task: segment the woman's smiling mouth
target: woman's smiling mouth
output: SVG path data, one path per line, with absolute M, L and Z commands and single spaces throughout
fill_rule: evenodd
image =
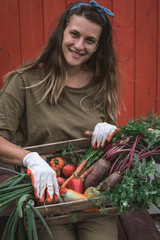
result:
M 71 49 L 69 49 L 72 54 L 74 57 L 78 57 L 78 58 L 84 55 L 85 54 L 82 54 Z

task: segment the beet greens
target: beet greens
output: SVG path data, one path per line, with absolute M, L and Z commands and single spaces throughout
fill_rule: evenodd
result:
M 160 164 L 160 117 L 153 113 L 149 113 L 146 117 L 142 117 L 139 119 L 133 119 L 127 122 L 127 126 L 119 127 L 119 130 L 110 143 L 105 146 L 103 157 L 106 161 L 110 162 L 111 167 L 109 173 L 109 177 L 113 175 L 114 173 L 119 172 L 122 174 L 122 181 L 116 184 L 112 190 L 105 187 L 103 193 L 102 191 L 101 196 L 97 205 L 104 211 L 106 202 L 110 201 L 111 206 L 119 206 L 119 213 L 124 212 L 131 211 L 138 207 L 148 209 L 150 204 L 154 204 L 160 209 L 160 173 L 157 171 L 156 164 Z
M 128 121 L 128 124 L 125 126 L 120 128 L 118 132 L 114 137 L 112 142 L 108 144 L 104 150 L 104 158 L 112 164 L 109 175 L 116 171 L 124 172 L 131 169 L 132 163 L 136 161 L 137 157 L 141 163 L 144 158 L 146 161 L 150 161 L 154 156 L 154 160 L 158 163 L 160 163 L 160 117 L 152 114 L 152 118 L 150 114 L 146 118 L 142 117 L 139 119 Z

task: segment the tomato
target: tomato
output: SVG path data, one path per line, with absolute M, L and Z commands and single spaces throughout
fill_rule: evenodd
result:
M 69 164 L 65 165 L 62 169 L 62 172 L 64 176 L 68 178 L 69 177 L 73 174 L 76 169 L 77 168 L 73 165 L 75 164 Z
M 65 181 L 66 180 L 62 177 L 58 176 L 57 179 L 57 183 L 61 186 Z
M 52 167 L 51 165 L 51 167 L 56 173 L 56 177 L 59 177 L 61 173 L 61 169 L 56 168 L 58 167 Z
M 53 169 L 55 168 L 58 169 L 56 168 L 61 169 L 62 169 L 62 168 L 64 165 L 64 159 L 60 157 L 54 157 L 56 158 L 52 158 L 50 161 L 50 165 Z
M 59 192 L 60 194 L 60 196 L 64 194 L 65 194 L 68 189 L 69 188 L 60 188 Z
M 74 191 L 79 193 L 83 193 L 83 182 L 81 178 L 75 178 L 71 179 L 68 183 L 68 188 L 73 190 Z

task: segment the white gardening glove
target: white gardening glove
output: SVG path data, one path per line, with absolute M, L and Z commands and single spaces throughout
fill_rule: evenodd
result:
M 23 162 L 23 164 L 26 168 L 27 166 L 27 174 L 31 177 L 32 185 L 34 189 L 35 196 L 40 202 L 44 202 L 46 197 L 47 202 L 50 203 L 54 200 L 53 199 L 57 202 L 59 197 L 59 192 L 58 185 L 55 171 L 44 161 L 37 152 L 31 152 L 24 157 Z
M 114 131 L 118 128 L 114 125 L 112 125 L 105 122 L 101 123 L 99 123 L 96 125 L 92 134 L 92 141 L 91 143 L 93 148 L 98 148 L 102 147 L 102 149 L 105 145 L 105 141 L 106 142 L 108 137 L 111 136 L 111 138 L 114 137 L 110 134 L 114 133 L 114 134 L 118 131 Z M 108 141 L 109 143 L 109 140 Z

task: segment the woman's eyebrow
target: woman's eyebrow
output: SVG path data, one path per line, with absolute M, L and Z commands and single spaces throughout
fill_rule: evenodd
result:
M 95 41 L 99 40 L 95 37 L 93 36 L 86 36 L 86 38 L 91 39 Z M 71 31 L 75 31 L 74 32 L 80 35 L 81 34 L 78 30 L 74 29 L 69 30 Z

